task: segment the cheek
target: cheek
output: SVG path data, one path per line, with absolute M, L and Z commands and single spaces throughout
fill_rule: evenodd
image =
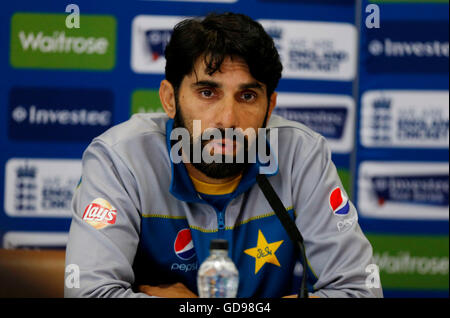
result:
M 266 108 L 262 108 L 257 107 L 259 108 L 249 109 L 242 112 L 241 116 L 240 116 L 242 120 L 241 123 L 246 126 L 254 128 L 256 130 L 259 128 L 261 128 L 265 117 L 266 112 Z
M 182 116 L 185 128 L 187 128 L 190 134 L 195 140 L 201 137 L 201 132 L 208 127 L 207 125 L 207 121 L 205 118 L 205 112 L 200 112 L 194 107 L 189 107 L 190 105 L 180 102 L 180 109 Z

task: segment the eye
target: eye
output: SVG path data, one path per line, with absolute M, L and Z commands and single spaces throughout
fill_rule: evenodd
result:
M 214 96 L 214 94 L 213 90 L 209 89 L 202 89 L 204 90 L 200 90 L 200 92 L 199 92 L 201 96 L 202 97 L 206 98 L 210 98 Z
M 257 96 L 256 95 L 254 92 L 243 92 L 241 95 L 241 99 L 247 102 L 251 102 L 255 100 Z

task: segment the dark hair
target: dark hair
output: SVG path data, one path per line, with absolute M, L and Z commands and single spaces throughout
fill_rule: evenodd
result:
M 182 21 L 175 26 L 170 40 L 165 50 L 166 65 L 165 72 L 166 79 L 178 90 L 183 78 L 193 71 L 195 63 L 200 56 L 205 58 L 206 72 L 210 75 L 219 70 L 224 59 L 229 56 L 239 56 L 245 60 L 253 77 L 267 86 L 267 92 L 268 98 L 274 92 L 281 77 L 282 66 L 278 52 L 271 37 L 265 31 L 261 24 L 242 14 L 228 13 L 221 14 L 211 13 L 203 19 L 187 19 Z

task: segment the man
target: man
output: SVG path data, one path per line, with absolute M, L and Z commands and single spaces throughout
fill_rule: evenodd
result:
M 381 289 L 366 283 L 369 273 L 365 270 L 372 262 L 372 249 L 357 223 L 357 213 L 344 190 L 331 160 L 330 151 L 324 138 L 303 125 L 271 115 L 276 103 L 276 87 L 281 76 L 282 66 L 273 41 L 258 23 L 241 14 L 209 14 L 204 20 L 188 19 L 177 25 L 166 49 L 166 78 L 160 85 L 160 98 L 166 114 L 139 114 L 94 139 L 84 154 L 82 182 L 73 199 L 73 215 L 65 263 L 78 265 L 80 270 L 79 288 L 65 288 L 66 297 L 197 297 L 196 279 L 199 266 L 209 254 L 210 239 L 221 238 L 229 241 L 229 254 L 239 270 L 240 278 L 238 297 L 282 297 L 298 293 L 302 268 L 294 245 L 256 183 L 256 174 L 265 173 L 304 238 L 310 296 L 327 297 L 382 297 Z M 258 158 L 252 161 L 251 152 L 261 135 L 245 134 L 244 138 L 230 138 L 226 131 L 255 131 L 266 127 L 271 138 L 269 157 L 271 161 L 267 166 Z M 188 132 L 188 144 L 180 142 L 179 130 Z M 215 129 L 213 137 L 203 139 L 205 133 Z M 244 153 L 244 161 L 235 160 Z M 216 159 L 207 161 L 208 154 Z M 203 156 L 198 160 L 199 148 Z

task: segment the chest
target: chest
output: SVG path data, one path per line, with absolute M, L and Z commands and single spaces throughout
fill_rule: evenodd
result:
M 141 241 L 138 262 L 146 263 L 144 267 L 152 274 L 147 273 L 147 279 L 154 280 L 158 283 L 165 283 L 179 281 L 185 283 L 192 291 L 197 292 L 196 285 L 197 272 L 200 265 L 209 255 L 209 245 L 211 240 L 217 238 L 226 239 L 229 243 L 229 256 L 233 261 L 238 269 L 240 277 L 238 296 L 243 297 L 257 296 L 266 297 L 277 297 L 288 293 L 293 284 L 294 270 L 298 257 L 288 236 L 275 214 L 254 204 L 250 205 L 237 201 L 230 204 L 221 215 L 210 206 L 202 204 L 186 205 L 187 213 L 167 214 L 144 214 L 142 220 Z M 294 213 L 292 209 L 288 212 L 292 218 Z

